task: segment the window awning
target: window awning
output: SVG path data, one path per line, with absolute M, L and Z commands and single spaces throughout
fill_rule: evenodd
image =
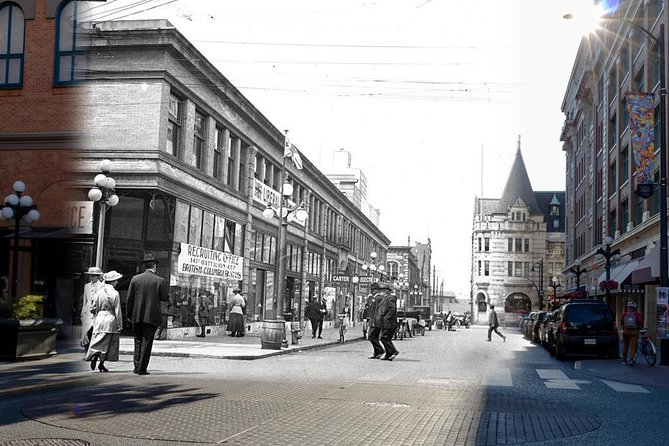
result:
M 637 284 L 654 283 L 658 281 L 660 276 L 660 250 L 657 244 L 653 244 L 649 249 L 645 257 L 640 262 L 637 268 L 633 271 L 631 284 Z
M 638 268 L 640 261 L 635 259 L 623 264 L 616 265 L 610 272 L 610 279 L 617 282 L 621 285 L 627 280 L 634 270 Z M 602 281 L 606 279 L 606 270 L 598 277 L 597 284 L 601 283 Z

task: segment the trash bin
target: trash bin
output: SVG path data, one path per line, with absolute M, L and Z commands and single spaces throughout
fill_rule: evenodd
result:
M 660 339 L 660 364 L 663 365 L 669 365 L 669 339 Z

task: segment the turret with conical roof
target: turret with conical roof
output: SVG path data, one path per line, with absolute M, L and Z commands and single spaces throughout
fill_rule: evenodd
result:
M 515 159 L 510 172 L 501 198 L 500 198 L 497 211 L 501 213 L 505 213 L 520 199 L 529 209 L 531 213 L 541 213 L 524 163 L 521 151 L 521 139 L 519 134 L 518 139 L 518 146 Z

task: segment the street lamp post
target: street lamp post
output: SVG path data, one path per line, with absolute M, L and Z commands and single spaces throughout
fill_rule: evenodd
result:
M 543 264 L 543 258 L 540 258 L 538 262 L 534 263 L 531 270 L 535 272 L 535 264 L 539 269 L 539 287 L 538 292 L 539 296 L 539 310 L 543 310 L 544 298 L 543 300 L 544 295 L 543 282 L 544 271 Z
M 596 252 L 596 259 L 598 260 L 605 259 L 605 263 L 606 281 L 609 282 L 610 280 L 610 268 L 612 259 L 616 261 L 621 258 L 620 250 L 617 248 L 612 250 L 611 245 L 613 242 L 613 238 L 609 236 L 606 236 L 603 241 L 604 244 L 604 248 L 598 248 Z M 609 303 L 610 301 L 610 289 L 608 286 L 605 288 L 606 298 L 606 302 Z
M 557 277 L 553 277 L 550 281 L 549 286 L 553 291 L 553 300 L 555 301 L 557 298 L 557 288 L 561 287 L 561 285 Z
M 382 280 L 385 269 L 383 262 L 376 262 L 378 255 L 376 252 L 371 252 L 370 255 L 371 260 L 363 263 L 361 267 L 363 271 L 370 270 L 372 278 L 373 283 L 375 278 L 375 272 L 379 274 Z
M 396 282 L 396 286 L 399 291 L 402 302 L 403 311 L 406 312 L 407 306 L 407 301 L 409 298 L 409 282 L 405 278 L 403 274 L 398 275 L 398 281 Z
M 295 220 L 303 222 L 307 219 L 308 213 L 303 203 L 297 204 L 289 204 L 288 197 L 292 196 L 293 191 L 293 187 L 285 177 L 282 184 L 280 204 L 278 208 L 268 205 L 263 212 L 263 216 L 269 220 L 273 219 L 275 216 L 280 218 L 280 222 L 278 234 L 278 244 L 277 275 L 275 283 L 276 308 L 275 315 L 277 320 L 284 319 L 284 302 L 287 253 L 287 229 L 288 223 Z
M 39 220 L 40 216 L 37 206 L 29 195 L 22 195 L 25 191 L 25 184 L 21 181 L 16 181 L 13 185 L 14 193 L 5 197 L 5 205 L 0 211 L 0 218 L 8 220 L 15 219 L 14 236 L 12 274 L 12 295 L 14 299 L 18 299 L 18 264 L 20 233 L 20 223 L 22 220 L 28 223 Z
M 587 270 L 581 268 L 581 263 L 580 259 L 577 259 L 574 263 L 574 267 L 570 268 L 570 272 L 574 274 L 576 278 L 576 286 L 577 292 L 580 288 L 580 277 L 583 273 L 587 272 Z
M 101 172 L 94 177 L 94 187 L 89 190 L 88 197 L 92 202 L 99 202 L 99 215 L 95 265 L 102 270 L 103 247 L 106 215 L 107 208 L 116 206 L 119 201 L 119 197 L 115 194 L 116 181 L 110 175 L 112 165 L 110 160 L 106 159 L 100 162 L 99 168 Z

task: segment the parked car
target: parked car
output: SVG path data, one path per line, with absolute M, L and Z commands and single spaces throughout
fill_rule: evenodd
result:
M 548 343 L 548 334 L 555 317 L 555 311 L 548 311 L 540 324 L 539 331 L 539 342 L 545 349 Z
M 529 313 L 525 314 L 521 314 L 519 318 L 518 325 L 519 331 L 522 333 L 524 333 L 524 327 L 528 320 Z
M 559 311 L 559 307 L 553 311 L 551 316 L 548 320 L 546 327 L 546 342 L 544 346 L 550 354 L 551 356 L 555 356 L 555 338 L 558 327 L 557 319 Z
M 541 325 L 546 317 L 547 313 L 546 311 L 539 311 L 533 323 L 531 336 L 530 340 L 535 343 L 540 343 L 540 331 Z
M 576 353 L 585 354 L 596 354 L 601 357 L 610 357 L 617 358 L 619 354 L 619 340 L 615 318 L 607 304 L 598 300 L 577 300 L 565 304 L 560 307 L 555 322 L 556 326 L 554 351 L 557 359 L 564 359 L 567 355 Z
M 531 340 L 532 338 L 532 327 L 536 318 L 537 317 L 539 312 L 537 311 L 533 311 L 528 314 L 527 320 L 524 326 L 523 334 L 526 339 Z

